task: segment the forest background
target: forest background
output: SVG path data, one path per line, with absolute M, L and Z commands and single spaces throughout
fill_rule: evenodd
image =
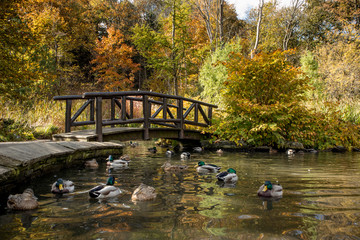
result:
M 8 0 L 0 2 L 0 102 L 1 106 L 0 141 L 28 140 L 50 136 L 64 127 L 64 104 L 52 100 L 52 96 L 78 94 L 93 91 L 121 91 L 138 89 L 185 96 L 216 104 L 219 108 L 214 118 L 214 124 L 208 131 L 215 133 L 218 138 L 247 143 L 256 146 L 266 145 L 281 148 L 289 141 L 300 142 L 307 147 L 326 149 L 336 146 L 342 146 L 350 150 L 360 147 L 359 120 L 360 70 L 360 0 L 293 0 L 289 7 L 282 7 L 274 0 L 269 1 L 259 0 L 259 6 L 250 10 L 245 19 L 238 19 L 234 6 L 222 0 Z

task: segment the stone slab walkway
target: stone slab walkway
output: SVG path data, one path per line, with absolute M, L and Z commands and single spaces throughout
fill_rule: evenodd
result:
M 74 165 L 82 165 L 86 160 L 94 158 L 105 158 L 110 154 L 114 155 L 118 154 L 121 155 L 124 147 L 122 144 L 110 142 L 72 142 L 34 141 L 29 142 L 12 142 L 0 143 L 0 193 L 7 192 L 21 182 L 37 177 L 41 176 L 47 173 Z

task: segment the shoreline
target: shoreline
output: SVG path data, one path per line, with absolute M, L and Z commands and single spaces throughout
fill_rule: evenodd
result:
M 10 193 L 12 189 L 14 189 L 22 182 L 30 180 L 61 169 L 83 164 L 87 160 L 106 157 L 110 154 L 117 155 L 122 155 L 124 145 L 119 143 L 109 142 L 77 142 L 63 141 L 37 140 L 39 141 L 19 142 L 8 142 L 0 143 L 0 191 L 1 195 Z

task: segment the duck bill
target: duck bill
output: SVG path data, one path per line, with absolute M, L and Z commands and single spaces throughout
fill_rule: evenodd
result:
M 63 184 L 59 184 L 59 190 L 62 191 L 63 189 Z
M 263 192 L 266 192 L 268 189 L 266 185 L 265 187 L 264 185 Z

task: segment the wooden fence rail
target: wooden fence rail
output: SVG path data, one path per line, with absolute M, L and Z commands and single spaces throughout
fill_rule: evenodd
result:
M 126 91 L 122 92 L 88 92 L 81 95 L 55 96 L 53 100 L 62 100 L 66 101 L 65 119 L 65 132 L 71 132 L 71 127 L 75 126 L 94 125 L 98 141 L 103 141 L 102 127 L 107 126 L 111 126 L 128 124 L 133 123 L 142 123 L 144 131 L 144 139 L 149 140 L 149 130 L 152 124 L 164 126 L 171 128 L 175 128 L 179 130 L 179 139 L 184 139 L 184 130 L 187 125 L 206 127 L 211 125 L 212 113 L 212 109 L 217 107 L 216 105 L 178 96 L 146 91 Z M 73 100 L 80 100 L 84 101 L 83 105 L 72 115 Z M 89 108 L 87 120 L 83 121 L 77 121 L 80 115 Z M 138 110 L 135 115 L 135 102 L 143 108 L 140 117 Z M 110 99 L 110 107 L 104 106 L 103 102 Z M 104 116 L 110 116 L 110 119 L 104 119 Z

